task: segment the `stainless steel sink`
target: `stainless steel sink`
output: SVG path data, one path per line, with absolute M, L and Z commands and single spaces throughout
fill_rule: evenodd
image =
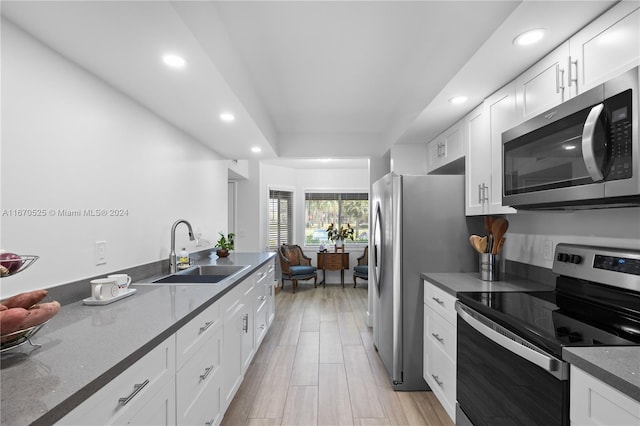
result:
M 152 284 L 220 284 L 249 268 L 249 266 L 243 265 L 201 265 L 180 271 L 152 282 Z

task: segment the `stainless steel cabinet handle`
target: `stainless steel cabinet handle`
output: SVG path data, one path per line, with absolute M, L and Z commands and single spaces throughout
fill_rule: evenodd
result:
M 121 398 L 120 397 L 118 401 L 120 405 L 124 406 L 134 398 L 148 383 L 149 385 L 149 381 L 148 379 L 143 382 L 143 383 L 139 384 L 135 384 L 132 393 L 126 397 Z
M 594 135 L 600 115 L 604 108 L 604 103 L 599 104 L 594 106 L 589 113 L 583 128 L 582 139 L 582 153 L 584 162 L 588 172 L 593 181 L 597 182 L 602 180 L 605 178 L 596 161 L 594 149 Z
M 431 298 L 439 304 L 443 306 L 444 306 L 444 301 L 440 300 L 439 298 L 433 297 Z
M 260 301 L 263 301 L 267 299 L 267 296 L 262 296 L 258 297 L 259 302 Z
M 565 88 L 564 83 L 564 69 L 560 68 L 559 64 L 556 64 L 556 93 L 561 93 L 561 90 L 563 93 Z
M 211 372 L 213 371 L 214 367 L 212 364 L 211 366 L 210 366 L 206 368 L 205 369 L 204 373 L 200 375 L 200 379 L 201 381 L 206 379 Z
M 576 83 L 576 87 L 578 84 L 578 62 L 577 60 L 573 61 L 572 62 L 571 57 L 569 57 L 568 72 L 568 86 L 571 87 L 572 83 Z M 574 66 L 575 64 L 575 79 L 572 75 L 572 66 Z
M 248 314 L 244 314 L 242 318 L 243 324 L 242 329 L 244 333 L 248 333 Z
M 433 374 L 431 374 L 433 378 L 440 387 L 443 387 L 443 382 L 439 380 L 439 377 Z
M 205 424 L 205 426 L 212 426 L 214 423 L 214 419 L 212 419 L 208 421 Z
M 264 324 L 260 324 L 262 325 L 258 326 L 258 329 L 262 329 L 261 330 L 266 328 L 266 325 Z
M 210 322 L 206 322 L 199 330 L 199 334 L 200 334 L 206 331 L 210 326 L 214 324 L 214 321 L 208 321 Z
M 441 343 L 444 342 L 444 338 L 440 337 L 439 335 L 435 333 L 431 333 L 434 338 Z

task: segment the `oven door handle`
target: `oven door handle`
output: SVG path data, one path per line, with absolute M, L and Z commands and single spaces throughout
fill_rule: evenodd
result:
M 543 369 L 555 377 L 561 380 L 568 380 L 568 363 L 548 355 L 518 336 L 471 309 L 456 301 L 455 308 L 460 318 L 485 337 L 504 348 Z

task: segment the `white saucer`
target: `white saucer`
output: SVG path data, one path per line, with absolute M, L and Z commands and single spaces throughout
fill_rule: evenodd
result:
M 136 293 L 137 289 L 133 288 L 127 288 L 127 292 L 124 293 L 111 299 L 103 300 L 98 300 L 92 297 L 87 298 L 82 300 L 85 305 L 106 305 L 122 299 Z

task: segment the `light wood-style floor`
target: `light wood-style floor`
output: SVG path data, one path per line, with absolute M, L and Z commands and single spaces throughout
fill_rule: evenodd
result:
M 384 367 L 373 346 L 372 330 L 366 326 L 367 292 L 366 284 L 361 284 L 355 289 L 347 283 L 344 289 L 338 284 L 328 284 L 326 288 L 300 283 L 295 295 L 291 293 L 291 287 L 288 281 L 285 289 L 276 295 L 276 318 L 248 370 L 242 385 L 223 419 L 222 426 L 237 425 L 448 425 L 453 424 L 432 392 L 394 392 L 391 388 Z

